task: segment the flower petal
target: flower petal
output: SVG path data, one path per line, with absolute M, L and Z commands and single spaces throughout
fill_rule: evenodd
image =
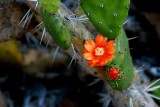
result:
M 83 55 L 85 59 L 90 60 L 94 59 L 94 55 L 91 53 L 87 52 L 85 53 L 84 51 Z
M 113 41 L 115 40 L 111 40 L 109 41 L 105 44 L 105 48 L 115 47 L 114 46 L 115 42 Z
M 99 65 L 102 66 L 106 66 L 107 62 L 103 60 L 101 61 L 100 61 Z
M 105 54 L 112 54 L 116 51 L 114 47 L 110 47 L 112 48 L 105 48 Z
M 97 35 L 97 37 L 95 39 L 96 42 L 95 42 L 92 40 L 87 40 L 84 45 L 85 49 L 83 53 L 84 58 L 88 60 L 89 61 L 88 63 L 90 67 L 99 66 L 106 66 L 107 63 L 115 57 L 114 54 L 115 50 L 116 52 L 114 45 L 115 44 L 114 40 L 111 40 L 107 42 L 107 37 L 103 37 L 102 35 Z M 95 53 L 95 49 L 99 48 L 98 49 L 100 48 L 101 50 L 101 48 L 104 49 L 104 53 L 101 55 L 96 55 Z
M 109 54 L 105 56 L 104 55 L 104 60 L 108 60 L 109 61 L 113 59 L 115 57 L 114 54 Z
M 103 37 L 102 35 L 97 35 L 95 39 L 97 46 L 101 46 L 107 42 L 107 37 Z
M 91 67 L 98 66 L 96 65 L 98 61 L 99 63 L 99 59 L 95 58 L 97 59 L 90 60 L 89 62 L 89 66 Z
M 93 40 L 87 40 L 84 45 L 85 49 L 90 52 L 93 52 L 95 47 L 95 44 Z
M 105 46 L 105 54 L 112 54 L 116 51 L 114 45 L 114 40 L 111 40 L 107 42 Z
M 95 63 L 92 63 L 90 60 L 88 63 L 90 67 L 94 67 L 95 65 Z

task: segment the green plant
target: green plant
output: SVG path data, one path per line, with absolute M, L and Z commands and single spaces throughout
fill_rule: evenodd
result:
M 81 4 L 80 2 L 82 8 L 90 20 L 99 32 L 101 34 L 105 36 L 109 39 L 114 39 L 115 41 L 115 49 L 116 47 L 115 57 L 110 63 L 106 64 L 106 73 L 103 75 L 106 75 L 106 79 L 112 87 L 112 88 L 116 89 L 121 90 L 128 88 L 132 83 L 134 76 L 134 70 L 131 58 L 129 49 L 128 40 L 126 36 L 125 32 L 123 29 L 123 25 L 125 22 L 126 18 L 128 14 L 128 7 L 129 9 L 130 0 L 120 0 L 122 1 L 116 0 L 96 0 L 93 2 L 90 0 L 81 0 Z M 117 79 L 111 79 L 107 72 L 111 67 L 115 67 L 115 68 L 119 69 L 120 75 Z
M 51 35 L 54 39 L 57 44 L 63 49 L 65 49 L 65 50 L 69 48 L 71 44 L 71 35 L 70 31 L 66 25 L 64 24 L 64 20 L 62 19 L 58 13 L 53 14 L 53 15 L 49 13 L 42 7 L 40 10 L 41 15 L 43 22 L 45 25 L 46 29 Z
M 107 77 L 106 81 L 108 81 L 111 86 L 115 89 L 122 90 L 127 88 L 132 84 L 134 76 L 134 69 L 130 54 L 130 52 L 128 44 L 128 40 L 124 31 L 123 29 L 121 33 L 116 39 L 116 46 L 115 46 L 116 48 L 115 57 L 111 62 L 111 63 L 107 65 L 106 70 Z M 120 74 L 119 78 L 115 79 L 110 78 L 107 73 L 110 67 L 114 67 L 118 69 L 120 73 Z
M 60 0 L 39 0 L 40 3 L 44 10 L 45 9 L 48 13 L 53 14 L 54 14 L 58 11 L 60 3 Z
M 114 39 L 118 36 L 120 35 L 121 31 L 122 27 L 123 29 L 123 25 L 125 22 L 126 18 L 128 14 L 129 4 L 130 6 L 130 0 L 94 0 L 94 2 L 91 0 L 81 0 L 80 4 L 81 4 L 82 9 L 83 9 L 87 16 L 99 32 L 101 34 L 108 37 L 110 39 Z
M 63 24 L 65 27 L 67 24 L 68 31 L 72 32 L 72 44 L 73 42 L 72 48 L 70 48 L 66 51 L 72 58 L 71 63 L 75 58 L 84 71 L 89 72 L 89 73 L 102 79 L 102 76 L 105 82 L 105 83 L 109 83 L 111 85 L 106 84 L 106 88 L 108 92 L 109 93 L 105 96 L 110 96 L 112 101 L 114 102 L 114 106 L 124 107 L 124 105 L 127 106 L 133 107 L 133 105 L 137 107 L 144 105 L 144 104 L 149 106 L 154 105 L 153 101 L 150 96 L 146 96 L 146 91 L 141 89 L 140 91 L 139 87 L 143 87 L 141 85 L 137 85 L 133 80 L 135 78 L 134 74 L 135 74 L 130 54 L 130 51 L 128 43 L 128 39 L 123 28 L 123 24 L 124 24 L 127 16 L 129 7 L 129 2 L 131 1 L 125 0 L 118 1 L 108 0 L 106 2 L 103 0 L 97 0 L 93 1 L 81 0 L 81 5 L 84 11 L 93 25 L 95 26 L 98 31 L 98 33 L 103 35 L 108 38 L 108 42 L 113 41 L 114 41 L 115 45 L 115 50 L 114 57 L 112 60 L 108 61 L 102 61 L 103 62 L 108 62 L 104 65 L 100 63 L 94 65 L 103 65 L 102 67 L 98 66 L 99 67 L 89 67 L 86 60 L 83 60 L 82 55 L 83 52 L 84 54 L 84 42 L 90 41 L 90 43 L 94 43 L 93 42 L 94 35 L 93 37 L 80 22 L 85 22 L 83 21 L 87 18 L 79 17 L 81 18 L 73 17 L 73 13 L 69 11 L 66 7 L 61 4 L 59 8 L 58 13 L 60 15 L 59 19 L 60 17 L 64 23 Z M 49 29 L 46 26 L 56 26 L 53 24 L 53 20 L 50 21 L 49 22 L 47 16 L 44 20 L 42 17 L 44 23 L 46 28 Z M 97 47 L 93 52 L 98 50 L 100 56 L 102 48 L 103 47 Z M 106 11 L 107 11 L 105 15 L 103 9 L 106 5 L 109 7 Z M 54 28 L 53 31 L 58 33 L 59 29 L 60 28 Z M 109 75 L 111 75 L 116 72 L 117 73 L 115 77 Z M 58 36 L 53 34 L 47 30 L 52 36 L 54 36 Z M 45 16 L 44 13 L 41 13 L 41 17 Z M 52 19 L 53 19 L 54 15 L 47 13 L 51 15 Z M 153 102 L 149 103 L 148 99 Z M 106 38 L 104 43 L 105 45 L 106 43 Z M 62 47 L 58 43 L 56 42 L 59 46 Z M 112 71 L 111 68 L 115 68 Z M 89 13 L 89 15 L 87 11 L 91 12 Z M 114 13 L 118 13 L 119 14 L 114 14 Z M 100 19 L 102 21 L 97 20 Z M 99 3 L 96 5 L 94 4 Z M 109 20 L 105 19 L 108 18 Z M 104 21 L 103 23 L 100 22 Z M 95 44 L 97 44 L 96 41 Z M 55 15 L 57 14 L 56 12 Z M 111 86 L 112 88 L 109 87 Z

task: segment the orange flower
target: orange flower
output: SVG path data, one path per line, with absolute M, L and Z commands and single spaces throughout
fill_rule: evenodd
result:
M 107 42 L 107 37 L 103 37 L 102 35 L 97 35 L 96 40 L 95 38 L 95 42 L 92 40 L 87 40 L 84 45 L 85 49 L 83 53 L 84 58 L 87 60 L 89 60 L 89 65 L 90 67 L 99 66 L 104 66 L 110 61 L 114 58 L 114 54 L 115 50 L 114 45 L 114 40 L 111 40 Z

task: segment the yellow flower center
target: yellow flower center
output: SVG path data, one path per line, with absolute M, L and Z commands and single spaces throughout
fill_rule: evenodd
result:
M 95 49 L 95 54 L 96 56 L 100 56 L 104 54 L 104 48 L 98 47 Z

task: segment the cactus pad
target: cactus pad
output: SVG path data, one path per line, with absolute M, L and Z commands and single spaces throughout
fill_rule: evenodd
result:
M 115 39 L 120 33 L 122 29 L 124 23 L 128 14 L 129 4 L 130 4 L 130 0 L 93 0 L 81 0 L 81 6 L 84 11 L 90 20 L 96 28 L 100 34 L 101 34 L 108 37 L 110 39 Z

